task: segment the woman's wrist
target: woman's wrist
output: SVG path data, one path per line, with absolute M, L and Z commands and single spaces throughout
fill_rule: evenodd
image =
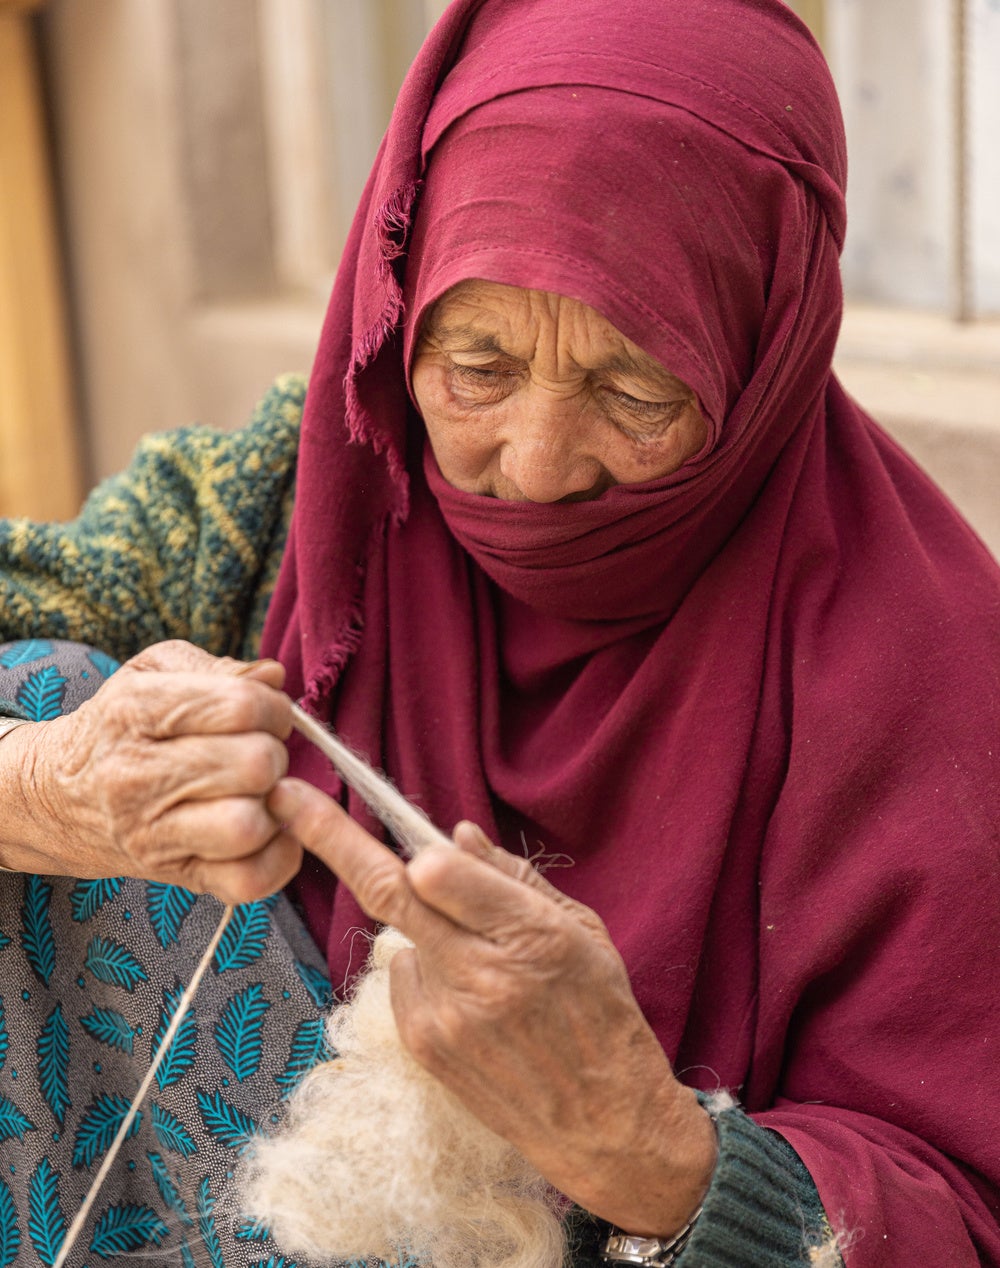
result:
M 0 804 L 4 808 L 0 817 L 0 864 L 6 871 L 51 873 L 60 869 L 53 867 L 45 852 L 46 843 L 59 836 L 43 823 L 45 799 L 39 790 L 40 732 L 50 724 L 11 718 L 0 718 Z
M 718 1156 L 718 1140 L 714 1122 L 691 1089 L 675 1083 L 670 1104 L 657 1110 L 651 1106 L 643 1118 L 643 1125 L 636 1130 L 629 1159 L 615 1163 L 615 1182 L 589 1201 L 579 1202 L 585 1209 L 616 1228 L 635 1235 L 670 1240 L 690 1223 L 700 1208 L 712 1180 Z

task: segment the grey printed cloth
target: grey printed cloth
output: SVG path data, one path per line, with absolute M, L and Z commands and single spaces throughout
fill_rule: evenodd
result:
M 52 1264 L 222 913 L 219 902 L 173 886 L 120 878 L 93 880 L 0 873 L 0 1266 Z M 332 996 L 323 959 L 286 897 L 276 896 L 237 908 L 138 1117 L 69 1257 L 70 1268 L 91 1268 L 125 1261 L 199 1268 L 296 1268 L 259 1224 L 241 1217 L 231 1184 L 241 1156 L 256 1136 L 279 1122 L 281 1103 L 306 1070 L 326 1055 L 323 1014 Z M 115 670 L 117 663 L 95 649 L 52 639 L 0 644 L 0 714 L 44 722 L 75 708 Z M 412 1261 L 402 1250 L 396 1262 L 403 1268 Z

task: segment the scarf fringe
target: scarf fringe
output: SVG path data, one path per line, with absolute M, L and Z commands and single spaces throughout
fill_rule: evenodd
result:
M 409 502 L 408 478 L 405 468 L 405 458 L 389 438 L 385 437 L 360 401 L 357 385 L 359 377 L 375 360 L 379 352 L 397 328 L 403 316 L 403 292 L 392 262 L 404 256 L 415 201 L 422 186 L 421 180 L 413 180 L 397 188 L 376 211 L 373 221 L 378 256 L 376 266 L 385 294 L 382 310 L 374 323 L 356 340 L 344 382 L 347 427 L 352 442 L 370 445 L 375 454 L 386 456 L 390 477 L 399 492 L 399 504 L 391 510 L 396 523 L 406 518 Z

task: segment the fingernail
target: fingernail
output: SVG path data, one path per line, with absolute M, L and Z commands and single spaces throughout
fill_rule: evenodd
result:
M 473 849 L 484 858 L 493 851 L 493 844 L 482 829 L 472 821 L 463 820 L 456 825 L 453 834 L 453 839 L 461 846 Z

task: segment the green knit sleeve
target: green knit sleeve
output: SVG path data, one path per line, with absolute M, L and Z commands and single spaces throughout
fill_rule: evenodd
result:
M 0 641 L 38 637 L 61 638 L 90 643 L 122 660 L 159 639 L 185 638 L 216 654 L 254 655 L 286 535 L 294 491 L 295 463 L 305 384 L 300 376 L 284 376 L 268 391 L 247 427 L 233 434 L 195 427 L 145 437 L 127 471 L 98 485 L 74 522 L 41 524 L 22 519 L 0 521 Z
M 699 1094 L 699 1099 L 714 1116 L 719 1138 L 719 1154 L 715 1173 L 691 1238 L 672 1262 L 679 1268 L 824 1268 L 843 1268 L 839 1238 L 830 1227 L 820 1196 L 810 1174 L 787 1141 L 744 1114 L 726 1093 Z M 572 1268 L 604 1268 L 600 1252 L 610 1226 L 573 1207 L 567 1220 Z

